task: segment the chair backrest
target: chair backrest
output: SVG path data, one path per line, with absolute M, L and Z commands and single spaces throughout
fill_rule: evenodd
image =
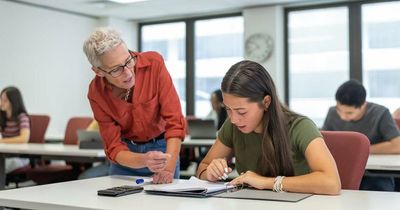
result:
M 369 139 L 363 134 L 357 132 L 345 131 L 321 131 L 326 144 L 336 162 L 342 185 L 342 189 L 349 189 L 358 190 L 363 176 L 368 158 L 369 157 L 370 143 Z
M 47 128 L 49 124 L 50 118 L 48 115 L 43 115 L 31 114 L 30 117 L 30 126 L 31 124 L 30 130 L 30 134 L 29 143 L 44 143 L 45 139 L 45 135 Z
M 396 123 L 398 128 L 400 129 L 400 118 L 394 118 L 394 119 Z
M 73 117 L 68 121 L 65 133 L 64 140 L 64 144 L 68 144 L 77 145 L 78 143 L 78 141 L 77 130 L 81 129 L 83 130 L 87 128 L 92 121 L 94 119 L 90 117 Z

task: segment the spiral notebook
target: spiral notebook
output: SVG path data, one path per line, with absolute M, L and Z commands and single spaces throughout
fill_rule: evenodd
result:
M 145 187 L 145 192 L 150 194 L 163 195 L 177 196 L 194 197 L 209 197 L 217 194 L 222 193 L 235 188 L 236 187 L 232 185 L 228 185 L 224 183 L 215 183 L 202 180 L 192 176 L 189 180 L 178 180 L 171 184 L 151 185 Z

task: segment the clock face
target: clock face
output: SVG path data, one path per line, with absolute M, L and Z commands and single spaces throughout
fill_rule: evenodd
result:
M 245 43 L 245 49 L 246 57 L 251 60 L 258 62 L 264 62 L 268 59 L 272 52 L 273 46 L 273 42 L 272 38 L 268 35 L 267 34 L 263 34 L 257 33 L 259 34 L 254 34 L 249 37 L 248 38 Z

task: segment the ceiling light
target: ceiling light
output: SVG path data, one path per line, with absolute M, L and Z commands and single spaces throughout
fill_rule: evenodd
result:
M 123 4 L 136 3 L 137 2 L 148 1 L 146 0 L 109 0 L 109 1 L 118 3 Z

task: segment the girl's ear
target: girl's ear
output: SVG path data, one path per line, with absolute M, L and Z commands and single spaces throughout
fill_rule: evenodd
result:
M 98 76 L 100 77 L 104 77 L 105 75 L 105 73 L 96 67 L 92 66 L 92 68 L 91 68 L 94 73 Z
M 267 96 L 265 96 L 263 100 L 263 104 L 265 109 L 269 109 L 268 108 L 271 102 L 271 98 L 268 94 Z

